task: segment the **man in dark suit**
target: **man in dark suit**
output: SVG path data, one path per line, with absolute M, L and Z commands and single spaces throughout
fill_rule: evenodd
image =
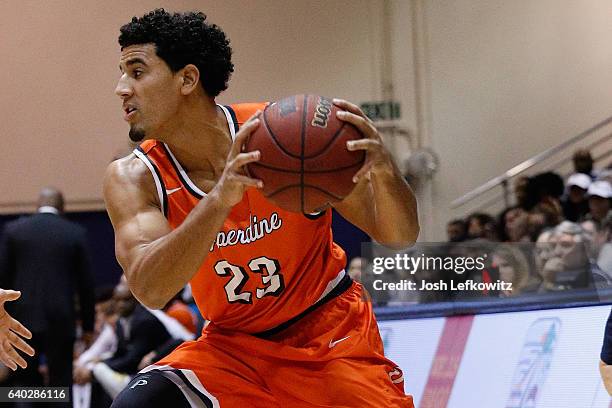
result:
M 86 230 L 63 218 L 63 196 L 57 189 L 45 188 L 40 192 L 38 213 L 9 223 L 5 227 L 0 246 L 0 287 L 10 287 L 22 292 L 22 297 L 18 303 L 8 308 L 12 315 L 30 329 L 33 335 L 31 343 L 38 352 L 34 357 L 27 357 L 27 369 L 15 373 L 14 384 L 21 385 L 39 386 L 44 384 L 38 371 L 41 355 L 45 358 L 49 375 L 49 386 L 72 386 L 72 362 L 77 318 L 81 320 L 85 342 L 91 341 L 94 323 L 94 293 L 93 280 L 86 248 Z M 78 316 L 75 304 L 75 295 L 79 299 Z
M 75 382 L 81 384 L 91 381 L 93 386 L 92 390 L 91 407 L 106 407 L 110 405 L 110 400 L 116 396 L 126 384 L 116 385 L 127 378 L 126 382 L 138 372 L 138 366 L 144 356 L 168 343 L 173 338 L 162 322 L 136 300 L 125 282 L 120 282 L 115 288 L 113 296 L 115 311 L 120 316 L 115 326 L 117 341 L 116 351 L 112 356 L 95 364 L 93 368 L 81 367 L 75 371 Z
M 163 324 L 150 312 L 137 301 L 126 284 L 119 284 L 116 288 L 113 296 L 116 311 L 120 317 L 116 323 L 117 343 L 117 349 L 113 356 L 103 362 L 113 370 L 131 375 L 137 374 L 138 365 L 145 355 L 170 340 L 171 336 Z

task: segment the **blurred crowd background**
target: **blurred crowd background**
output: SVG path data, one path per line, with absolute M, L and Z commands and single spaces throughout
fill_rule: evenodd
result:
M 389 293 L 387 301 L 378 302 L 387 305 L 415 302 L 433 302 L 471 298 L 512 297 L 582 290 L 608 288 L 612 282 L 612 164 L 605 168 L 595 168 L 593 159 L 589 150 L 579 149 L 573 153 L 573 172 L 565 180 L 556 172 L 547 172 L 517 178 L 513 186 L 514 204 L 497 214 L 477 212 L 447 222 L 447 243 L 419 245 L 404 252 L 412 256 L 458 257 L 487 255 L 485 269 L 463 274 L 440 270 L 418 270 L 414 274 L 396 269 L 397 278 L 416 282 L 420 288 L 420 282 L 456 281 L 495 282 L 499 280 L 512 283 L 512 290 L 467 292 L 445 291 L 400 291 Z M 355 257 L 350 262 L 349 272 L 355 279 L 363 279 L 363 273 L 371 273 L 367 258 Z

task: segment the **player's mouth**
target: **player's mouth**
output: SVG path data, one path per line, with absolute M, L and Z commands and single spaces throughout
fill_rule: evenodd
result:
M 125 121 L 129 121 L 133 118 L 137 111 L 137 108 L 133 106 L 129 105 L 127 105 L 123 107 L 124 113 L 124 119 Z

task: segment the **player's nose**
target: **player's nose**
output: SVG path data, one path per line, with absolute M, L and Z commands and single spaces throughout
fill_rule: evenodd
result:
M 123 99 L 132 95 L 133 91 L 132 87 L 130 86 L 128 81 L 127 80 L 125 75 L 122 75 L 118 81 L 117 85 L 115 89 L 115 94 Z

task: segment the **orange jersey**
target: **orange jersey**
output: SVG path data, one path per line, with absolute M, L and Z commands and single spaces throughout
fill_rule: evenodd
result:
M 219 327 L 249 333 L 257 333 L 274 328 L 304 312 L 331 291 L 345 275 L 346 254 L 333 240 L 331 228 L 331 210 L 312 216 L 285 211 L 267 200 L 257 189 L 251 188 L 246 191 L 241 202 L 234 206 L 211 247 L 201 248 L 209 254 L 191 281 L 193 296 L 203 316 Z M 195 185 L 173 155 L 169 146 L 158 141 L 145 141 L 134 153 L 149 167 L 155 181 L 162 210 L 172 228 L 178 227 L 200 200 L 207 200 L 206 194 Z M 265 104 L 264 103 L 221 106 L 226 116 L 233 139 L 240 125 Z

